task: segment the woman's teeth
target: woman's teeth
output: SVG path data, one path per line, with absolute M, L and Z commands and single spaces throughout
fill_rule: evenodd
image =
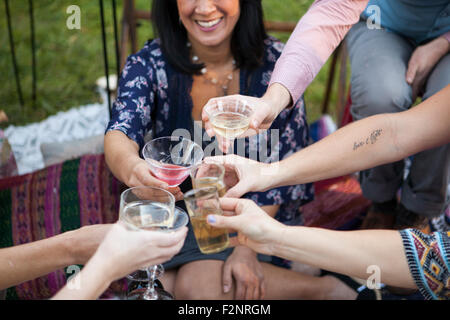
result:
M 198 24 L 202 27 L 206 28 L 210 28 L 214 26 L 220 22 L 222 18 L 217 19 L 213 20 L 206 22 L 207 21 L 202 21 L 196 20 L 197 24 Z

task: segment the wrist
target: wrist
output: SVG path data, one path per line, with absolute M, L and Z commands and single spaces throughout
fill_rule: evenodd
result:
M 282 110 L 292 105 L 292 98 L 289 91 L 286 87 L 279 83 L 271 84 L 262 98 L 265 101 L 273 108 L 274 108 L 278 115 Z
M 292 227 L 285 225 L 280 223 L 280 224 L 275 227 L 271 232 L 273 236 L 273 246 L 271 247 L 272 255 L 276 255 L 277 252 L 279 256 L 283 256 L 283 254 L 289 246 L 289 244 L 287 240 L 289 238 L 289 234 L 292 228 Z
M 278 167 L 279 161 L 271 163 L 258 162 L 259 167 L 258 179 L 256 179 L 254 185 L 251 189 L 251 191 L 258 192 L 264 192 L 274 187 L 275 186 L 274 182 L 276 182 L 277 174 L 280 172 L 277 170 L 281 169 Z
M 135 168 L 143 161 L 145 161 L 138 156 L 133 154 L 134 155 L 130 155 L 124 159 L 123 163 L 125 164 L 125 168 L 127 168 L 127 170 L 123 170 L 124 174 L 121 179 L 127 186 L 132 187 L 136 186 L 139 184 L 137 179 L 134 173 L 135 172 Z
M 239 255 L 243 255 L 252 257 L 252 256 L 256 258 L 257 254 L 255 251 L 247 247 L 243 246 L 236 246 L 233 251 L 233 254 Z
M 435 44 L 437 44 L 438 50 L 440 54 L 440 56 L 442 56 L 446 54 L 450 51 L 450 40 L 443 36 L 440 36 L 434 40 Z
M 76 234 L 78 229 L 76 230 L 68 231 L 64 233 L 57 236 L 61 240 L 63 248 L 64 253 L 64 258 L 66 262 L 66 266 L 78 264 L 84 265 L 86 261 L 82 261 L 82 255 L 79 250 L 80 246 L 77 240 Z
M 101 279 L 102 283 L 109 284 L 117 279 L 121 278 L 121 275 L 116 272 L 116 268 L 117 264 L 110 260 L 111 255 L 104 254 L 102 250 L 97 250 L 96 252 L 89 261 L 86 267 L 96 274 L 97 277 Z

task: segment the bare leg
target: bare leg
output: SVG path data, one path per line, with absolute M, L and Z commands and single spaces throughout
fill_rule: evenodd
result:
M 230 290 L 227 294 L 223 294 L 222 273 L 224 262 L 219 260 L 199 260 L 184 265 L 178 270 L 175 286 L 175 295 L 177 299 L 196 300 L 231 300 L 234 296 L 234 291 Z
M 265 299 L 273 300 L 282 299 L 286 300 L 291 299 L 311 299 L 315 300 L 332 299 L 356 299 L 357 293 L 339 280 L 331 276 L 318 277 L 278 267 L 268 263 L 262 263 L 264 271 L 264 277 L 266 284 L 266 295 Z
M 331 276 L 323 277 L 317 277 L 282 268 L 266 263 L 262 263 L 266 288 L 266 294 L 265 299 L 355 299 L 357 294 L 351 289 L 337 279 Z M 233 285 L 231 290 L 226 294 L 223 293 L 222 275 L 222 270 L 224 262 L 216 260 L 201 260 L 186 264 L 180 268 L 177 274 L 175 285 L 175 295 L 178 299 L 195 300 L 216 299 L 214 300 L 233 299 L 235 285 Z
M 176 281 L 177 271 L 178 270 L 174 269 L 172 270 L 166 270 L 161 278 L 159 279 L 164 287 L 164 290 L 167 291 L 173 295 L 174 295 L 175 281 Z

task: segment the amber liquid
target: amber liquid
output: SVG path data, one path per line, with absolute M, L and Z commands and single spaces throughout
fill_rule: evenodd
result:
M 220 112 L 215 115 L 211 118 L 211 123 L 215 132 L 219 135 L 227 139 L 231 140 L 239 136 L 245 132 L 249 128 L 250 119 L 246 116 L 242 114 L 233 112 Z
M 219 197 L 223 197 L 224 196 L 226 192 L 226 188 L 222 181 L 218 180 L 217 178 L 211 177 L 204 177 L 200 178 L 195 178 L 193 181 L 194 188 L 199 189 L 197 188 L 211 187 L 215 187 L 217 188 Z
M 200 216 L 194 217 L 191 214 L 191 223 L 193 227 L 194 234 L 198 245 L 201 252 L 205 254 L 209 254 L 216 253 L 222 251 L 228 247 L 229 241 L 227 230 L 213 227 L 206 222 L 206 214 L 212 214 L 217 213 L 216 211 L 210 210 L 211 212 L 206 213 L 204 216 Z

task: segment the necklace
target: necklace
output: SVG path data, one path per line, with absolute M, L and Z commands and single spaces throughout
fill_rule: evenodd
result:
M 220 82 L 218 78 L 217 77 L 213 77 L 208 74 L 208 70 L 206 66 L 201 69 L 200 71 L 203 77 L 211 83 L 216 86 L 220 86 L 222 88 L 224 96 L 228 95 L 228 90 L 231 80 L 233 80 L 233 73 L 236 67 L 236 62 L 233 58 L 232 63 L 233 67 L 230 73 L 227 74 L 224 81 Z M 193 55 L 192 58 L 192 62 L 197 63 L 201 62 L 200 61 L 197 55 Z

